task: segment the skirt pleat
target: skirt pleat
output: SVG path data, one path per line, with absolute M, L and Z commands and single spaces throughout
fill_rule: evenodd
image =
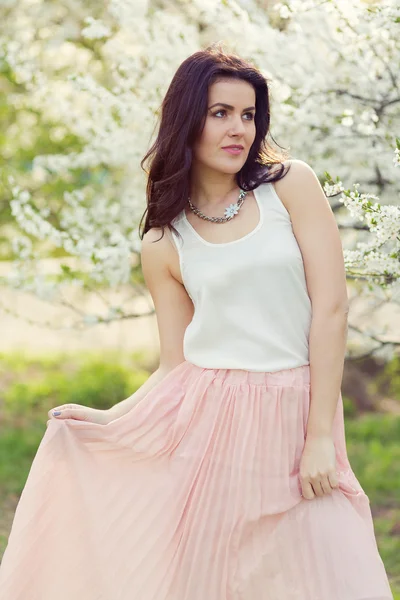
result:
M 386 572 L 377 547 L 369 500 L 349 465 L 346 448 L 342 398 L 339 394 L 333 429 L 339 485 L 331 494 L 309 500 L 302 498 L 298 467 L 304 446 L 310 399 L 310 365 L 270 373 L 228 369 L 206 369 L 185 361 L 178 365 L 126 414 L 104 426 L 71 419 L 51 419 L 37 451 L 18 504 L 0 570 L 0 598 L 6 600 L 393 600 Z

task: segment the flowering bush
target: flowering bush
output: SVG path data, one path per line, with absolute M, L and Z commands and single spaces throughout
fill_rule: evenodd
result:
M 272 4 L 266 10 L 253 0 L 197 0 L 156 3 L 146 0 L 110 0 L 105 8 L 75 0 L 45 5 L 30 0 L 8 1 L 8 13 L 2 24 L 4 59 L 20 89 L 8 97 L 17 115 L 40 115 L 41 122 L 47 124 L 53 140 L 74 140 L 60 151 L 34 156 L 29 172 L 14 172 L 8 176 L 12 213 L 17 231 L 12 239 L 16 270 L 7 279 L 8 285 L 31 291 L 52 302 L 62 301 L 63 287 L 73 285 L 89 289 L 132 284 L 140 250 L 138 223 L 145 207 L 145 176 L 138 163 L 151 143 L 161 100 L 178 65 L 190 54 L 218 39 L 234 41 L 234 51 L 253 61 L 272 82 L 272 133 L 281 145 L 289 146 L 292 154 L 310 163 L 324 182 L 327 196 L 338 196 L 340 205 L 334 206 L 340 228 L 351 227 L 367 238 L 344 250 L 347 274 L 360 280 L 364 294 L 371 290 L 379 299 L 394 300 L 399 291 L 400 259 L 400 210 L 397 204 L 400 186 L 396 173 L 400 162 L 399 119 L 400 9 L 397 1 L 293 0 Z M 90 323 L 126 318 L 124 306 L 107 306 L 103 315 L 77 315 L 77 320 Z M 55 249 L 63 256 L 58 273 L 41 273 L 37 262 Z M 21 118 L 12 132 L 22 145 L 27 136 L 35 142 L 34 125 L 27 130 Z

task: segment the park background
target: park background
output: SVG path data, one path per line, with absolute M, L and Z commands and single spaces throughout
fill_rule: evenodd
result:
M 0 9 L 0 423 L 0 557 L 4 549 L 16 506 L 38 445 L 45 431 L 48 409 L 69 401 L 105 409 L 133 393 L 158 366 L 158 336 L 154 308 L 141 276 L 138 226 L 145 207 L 145 174 L 139 163 L 154 139 L 162 98 L 176 68 L 189 54 L 218 40 L 255 63 L 271 82 L 273 135 L 276 142 L 313 167 L 330 200 L 343 239 L 350 304 L 348 342 L 342 389 L 344 402 L 348 453 L 354 471 L 370 498 L 378 544 L 396 599 L 400 599 L 400 238 L 399 194 L 400 48 L 400 8 L 398 2 L 307 0 L 295 2 L 208 0 L 110 0 L 105 3 L 75 0 L 4 0 Z

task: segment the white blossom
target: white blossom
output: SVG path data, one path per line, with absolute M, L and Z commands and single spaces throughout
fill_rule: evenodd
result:
M 81 32 L 83 36 L 87 39 L 99 39 L 111 36 L 111 32 L 110 28 L 100 21 L 89 16 L 90 17 L 86 17 L 85 22 L 87 25 Z
M 110 0 L 104 8 L 97 7 L 95 15 L 77 0 L 47 5 L 21 0 L 12 17 L 2 25 L 8 39 L 4 56 L 19 85 L 25 86 L 26 94 L 13 93 L 8 97 L 18 117 L 4 137 L 24 145 L 34 144 L 37 114 L 49 125 L 53 142 L 62 141 L 68 134 L 80 140 L 81 147 L 35 156 L 30 175 L 20 180 L 9 177 L 12 213 L 21 235 L 12 247 L 17 255 L 15 285 L 24 286 L 24 282 L 43 295 L 47 289 L 42 280 L 34 280 L 36 248 L 58 248 L 77 260 L 88 284 L 116 287 L 131 281 L 133 255 L 139 255 L 141 245 L 137 228 L 145 206 L 145 176 L 138 164 L 151 143 L 159 106 L 177 66 L 190 54 L 216 40 L 229 40 L 237 53 L 252 60 L 271 81 L 272 133 L 281 145 L 289 147 L 292 155 L 307 161 L 321 178 L 327 170 L 333 176 L 324 183 L 325 194 L 343 203 L 340 214 L 364 224 L 369 230 L 350 248 L 343 249 L 347 274 L 365 277 L 372 289 L 390 288 L 394 296 L 400 280 L 400 218 L 398 204 L 400 181 L 395 177 L 400 161 L 400 142 L 392 136 L 400 130 L 399 75 L 391 66 L 400 64 L 399 7 L 397 0 L 365 3 L 360 0 L 293 0 L 278 3 L 268 11 L 252 0 L 244 2 L 204 0 L 158 3 L 147 0 Z M 55 219 L 52 198 L 45 195 L 44 187 L 57 177 L 70 184 L 74 168 L 94 174 L 89 181 L 65 192 Z M 61 290 L 64 279 L 81 286 L 81 280 L 60 269 L 59 277 L 50 281 L 48 292 L 54 299 L 57 286 Z M 107 308 L 105 319 L 120 318 L 124 310 Z M 82 38 L 93 41 L 97 52 L 81 43 Z M 280 29 L 272 24 L 277 17 L 285 24 Z

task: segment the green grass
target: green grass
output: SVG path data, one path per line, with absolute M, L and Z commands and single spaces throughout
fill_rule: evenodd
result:
M 345 424 L 347 448 L 352 467 L 363 486 L 367 489 L 371 504 L 383 507 L 400 506 L 400 417 L 388 414 L 369 413 L 353 419 L 346 419 Z

